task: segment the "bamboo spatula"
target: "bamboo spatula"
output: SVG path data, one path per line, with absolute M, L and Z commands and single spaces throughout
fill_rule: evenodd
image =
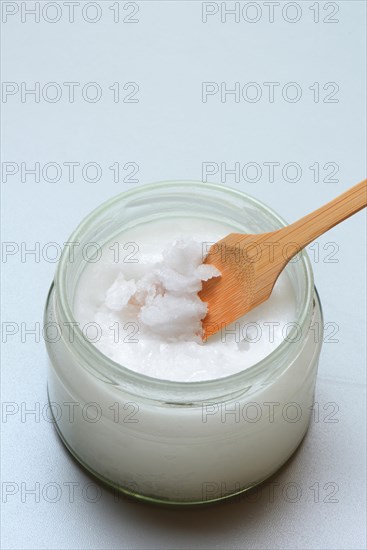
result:
M 268 299 L 279 275 L 290 260 L 302 249 L 318 237 L 336 225 L 357 212 L 367 205 L 367 180 L 364 180 L 325 205 L 288 226 L 276 231 L 262 234 L 249 234 L 231 233 L 211 247 L 204 263 L 212 264 L 220 270 L 221 276 L 205 281 L 199 295 L 202 300 L 208 303 L 208 312 L 203 321 L 203 338 L 206 339 Z

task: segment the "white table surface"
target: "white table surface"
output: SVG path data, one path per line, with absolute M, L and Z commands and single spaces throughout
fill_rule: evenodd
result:
M 223 184 L 238 188 L 266 202 L 291 222 L 365 177 L 365 1 L 319 2 L 320 22 L 315 24 L 313 2 L 299 1 L 283 13 L 288 19 L 300 14 L 299 22 L 288 23 L 282 15 L 285 3 L 275 8 L 274 22 L 270 24 L 267 4 L 259 0 L 246 12 L 250 18 L 261 13 L 259 22 L 220 20 L 220 12 L 202 22 L 202 2 L 138 2 L 137 23 L 113 22 L 112 1 L 95 2 L 102 18 L 94 24 L 89 22 L 98 11 L 81 0 L 75 7 L 75 20 L 71 23 L 65 2 L 41 2 L 40 23 L 25 13 L 35 2 L 3 2 L 2 78 L 15 93 L 3 96 L 3 131 L 2 158 L 4 171 L 18 168 L 18 172 L 2 179 L 2 240 L 22 249 L 64 242 L 84 215 L 109 197 L 140 184 L 169 179 L 202 179 L 202 163 L 258 163 L 263 171 L 257 183 L 227 177 Z M 46 354 L 43 341 L 28 335 L 23 343 L 20 329 L 41 323 L 45 299 L 56 264 L 19 253 L 3 258 L 2 300 L 3 322 L 20 328 L 2 345 L 2 407 L 14 406 L 14 414 L 2 417 L 2 549 L 153 549 L 157 548 L 204 549 L 366 549 L 365 526 L 365 276 L 365 214 L 361 212 L 318 239 L 320 256 L 311 255 L 326 322 L 338 327 L 337 342 L 325 342 L 321 355 L 316 396 L 320 409 L 320 422 L 312 421 L 308 435 L 293 459 L 258 494 L 200 509 L 164 509 L 116 498 L 102 486 L 98 502 L 90 502 L 93 494 L 85 493 L 89 483 L 96 484 L 66 452 L 49 422 L 20 411 L 46 405 Z M 202 82 L 226 82 L 227 88 L 255 81 L 264 95 L 258 102 L 234 101 L 231 95 L 222 103 L 218 92 L 202 103 Z M 20 164 L 30 167 L 37 161 L 41 168 L 53 161 L 63 169 L 59 182 L 50 182 L 41 175 L 38 183 Z M 133 89 L 122 90 L 125 82 L 139 83 L 138 103 L 114 102 L 110 86 L 119 81 L 121 98 Z M 125 178 L 124 164 L 137 163 L 137 183 L 115 182 L 109 167 L 118 162 Z M 98 82 L 103 96 L 95 104 L 84 100 L 80 91 L 88 82 Z M 281 92 L 288 82 L 296 82 L 303 95 L 295 104 L 283 99 Z M 103 177 L 94 183 L 83 178 L 81 167 L 90 162 L 98 163 Z M 285 181 L 281 168 L 291 161 L 298 164 L 303 174 L 297 182 Z M 39 81 L 41 94 L 38 104 L 31 95 L 21 96 L 22 81 L 29 88 Z M 41 96 L 54 93 L 48 82 L 57 82 L 63 94 L 54 104 Z M 62 489 L 56 503 L 43 495 L 50 483 Z M 74 104 L 69 102 L 64 82 L 77 82 Z M 272 183 L 264 161 L 281 163 Z M 63 162 L 79 162 L 73 183 Z M 331 81 L 339 87 L 332 104 L 322 100 L 337 87 L 322 88 Z M 265 82 L 276 82 L 274 102 L 269 102 Z M 289 503 L 287 490 L 296 486 L 300 499 Z M 121 2 L 120 19 L 136 9 Z M 335 163 L 339 167 L 333 181 L 323 181 Z M 310 86 L 319 82 L 320 101 L 316 103 Z M 317 161 L 320 167 L 320 182 L 309 167 Z M 330 402 L 335 409 L 335 422 L 327 422 Z M 26 492 L 34 487 L 40 489 L 40 499 Z M 75 498 L 70 498 L 70 483 L 75 483 Z M 339 22 L 325 23 L 324 17 L 335 17 Z M 203 9 L 220 10 L 220 2 Z M 220 172 L 208 179 L 220 183 Z M 46 21 L 60 16 L 56 23 Z

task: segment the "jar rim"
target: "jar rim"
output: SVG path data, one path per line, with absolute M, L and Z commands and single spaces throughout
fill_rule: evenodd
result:
M 80 360 L 89 358 L 88 365 L 97 374 L 101 374 L 113 384 L 123 386 L 123 389 L 135 394 L 141 389 L 146 390 L 150 398 L 154 399 L 154 394 L 161 396 L 163 389 L 165 397 L 170 391 L 176 404 L 184 397 L 186 403 L 192 394 L 193 400 L 197 401 L 196 397 L 203 392 L 209 395 L 213 391 L 222 389 L 224 394 L 235 391 L 251 383 L 260 373 L 267 372 L 270 367 L 287 352 L 292 344 L 291 336 L 299 327 L 303 330 L 311 316 L 314 290 L 313 272 L 309 258 L 305 250 L 300 253 L 300 262 L 303 266 L 305 277 L 305 292 L 301 299 L 298 318 L 294 320 L 297 327 L 293 327 L 288 335 L 288 340 L 283 340 L 269 355 L 246 369 L 224 377 L 198 381 L 176 381 L 152 377 L 132 370 L 114 361 L 105 355 L 95 346 L 84 337 L 78 323 L 75 327 L 73 344 L 78 343 L 78 348 L 65 340 L 65 344 L 73 355 L 78 354 Z M 97 216 L 122 200 L 152 191 L 173 189 L 179 185 L 192 186 L 208 191 L 212 190 L 243 199 L 263 211 L 282 226 L 287 226 L 285 220 L 270 208 L 257 199 L 239 190 L 219 184 L 189 180 L 170 180 L 144 185 L 121 193 L 104 202 L 88 214 L 79 224 L 69 238 L 67 242 L 78 242 L 81 234 L 89 228 Z M 60 314 L 67 323 L 76 323 L 67 295 L 67 283 L 66 278 L 69 261 L 66 246 L 61 255 L 54 279 L 54 290 Z

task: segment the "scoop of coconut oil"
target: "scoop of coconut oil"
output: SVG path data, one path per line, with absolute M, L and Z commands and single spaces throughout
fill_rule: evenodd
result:
M 202 244 L 190 238 L 177 240 L 166 246 L 162 253 L 162 261 L 152 266 L 152 270 L 139 279 L 126 279 L 123 272 L 119 273 L 115 281 L 106 292 L 105 304 L 108 309 L 121 312 L 128 309 L 144 329 L 169 341 L 190 341 L 201 342 L 202 320 L 207 314 L 207 305 L 199 298 L 198 293 L 202 287 L 202 281 L 206 281 L 213 277 L 220 276 L 220 272 L 213 266 L 202 263 L 203 259 Z

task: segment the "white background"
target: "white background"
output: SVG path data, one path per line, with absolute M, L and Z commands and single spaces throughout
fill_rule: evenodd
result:
M 64 243 L 78 222 L 102 201 L 129 188 L 159 180 L 202 179 L 202 163 L 257 163 L 262 169 L 259 181 L 234 180 L 234 176 L 217 173 L 207 179 L 243 190 L 268 204 L 289 221 L 294 221 L 365 177 L 365 1 L 318 2 L 320 21 L 315 23 L 315 2 L 299 1 L 284 11 L 285 2 L 274 8 L 274 23 L 269 22 L 269 7 L 260 0 L 246 12 L 248 19 L 261 18 L 253 23 L 230 16 L 222 23 L 219 3 L 211 3 L 220 10 L 203 22 L 201 1 L 138 2 L 137 23 L 122 22 L 135 8 L 120 2 L 120 22 L 114 22 L 113 1 L 97 2 L 101 20 L 90 24 L 97 12 L 80 1 L 72 23 L 65 3 L 41 2 L 40 23 L 23 11 L 34 7 L 34 2 L 2 2 L 2 80 L 24 89 L 40 82 L 41 95 L 38 103 L 33 95 L 3 95 L 2 157 L 3 163 L 2 192 L 2 240 L 19 253 L 3 257 L 3 321 L 20 329 L 3 344 L 1 398 L 12 415 L 2 416 L 2 548 L 7 549 L 151 549 L 155 548 L 356 549 L 366 548 L 364 523 L 365 467 L 365 214 L 361 212 L 318 239 L 319 255 L 310 251 L 326 321 L 339 330 L 322 348 L 316 396 L 321 412 L 294 458 L 257 494 L 202 509 L 165 509 L 119 499 L 88 476 L 64 449 L 53 428 L 42 416 L 22 415 L 20 411 L 46 405 L 46 354 L 43 342 L 29 334 L 22 343 L 21 322 L 27 329 L 41 322 L 45 299 L 56 265 L 41 256 L 47 242 Z M 202 101 L 202 82 L 225 82 L 228 89 L 256 81 L 263 95 L 256 103 L 215 94 Z M 37 161 L 41 168 L 53 161 L 63 169 L 59 181 L 51 182 L 52 170 L 38 181 L 20 166 L 32 167 Z M 81 89 L 88 82 L 97 82 L 103 93 L 95 104 L 82 98 Z M 102 174 L 98 182 L 87 181 L 80 169 L 88 162 L 99 163 Z M 123 103 L 125 82 L 139 83 L 138 103 Z M 282 96 L 283 86 L 295 81 L 303 96 L 294 103 Z M 125 163 L 138 164 L 137 183 L 123 182 Z M 42 90 L 52 98 L 49 82 L 57 82 L 63 91 L 60 100 L 53 103 L 43 98 Z M 282 167 L 293 161 L 303 171 L 297 182 L 293 170 L 282 174 Z M 78 82 L 74 103 L 70 103 L 64 82 Z M 322 88 L 331 81 L 339 86 L 331 104 L 323 101 L 335 87 Z M 264 162 L 280 162 L 271 182 Z M 78 162 L 73 183 L 63 162 Z M 120 101 L 115 103 L 109 86 L 120 82 Z M 115 183 L 110 165 L 120 163 L 121 181 Z M 333 181 L 327 181 L 329 162 L 339 166 Z M 272 103 L 265 82 L 278 82 Z M 40 259 L 20 252 L 40 246 Z M 317 103 L 310 86 L 318 81 L 321 95 Z M 321 168 L 319 182 L 309 167 L 317 162 Z M 53 503 L 52 487 L 60 487 L 60 497 Z M 40 498 L 25 491 L 38 486 Z M 70 494 L 70 483 L 75 483 L 74 499 Z M 99 487 L 98 502 L 90 502 Z M 16 174 L 6 176 L 12 166 Z

